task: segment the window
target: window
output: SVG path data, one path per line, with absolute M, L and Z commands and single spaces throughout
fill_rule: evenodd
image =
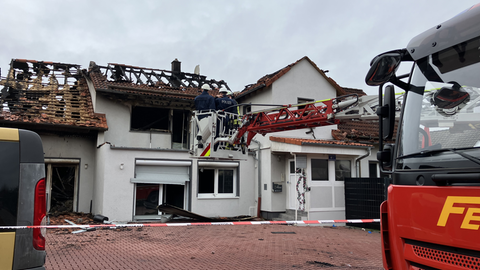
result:
M 324 159 L 312 159 L 311 162 L 311 171 L 312 181 L 328 181 L 328 160 Z
M 130 129 L 133 131 L 151 131 L 170 132 L 172 136 L 172 149 L 188 149 L 189 123 L 191 115 L 190 110 L 147 107 L 143 107 L 137 106 L 132 108 L 131 121 L 131 125 Z
M 251 109 L 251 105 L 247 105 L 243 106 L 243 114 L 247 114 L 250 113 L 252 108 Z
M 294 161 L 290 161 L 290 170 L 289 168 L 290 174 L 294 174 L 295 172 L 295 162 Z
M 236 187 L 237 183 L 237 179 L 236 175 L 237 169 L 231 168 L 206 168 L 204 167 L 199 169 L 199 173 L 198 198 L 225 198 L 234 197 L 238 196 Z
M 297 97 L 297 103 L 300 104 L 311 102 L 312 102 L 316 101 L 314 99 L 306 98 Z M 306 107 L 304 106 L 299 106 L 298 109 L 302 109 Z
M 190 115 L 190 111 L 186 110 L 173 110 L 172 133 L 172 148 L 177 149 L 187 149 L 188 147 L 189 124 Z
M 351 176 L 351 161 L 349 160 L 335 160 L 335 180 L 338 181 L 344 181 L 346 177 L 347 178 L 350 178 Z
M 165 108 L 145 107 L 137 107 L 132 107 L 131 124 L 131 130 L 143 131 L 154 130 L 160 130 L 169 131 L 169 114 L 170 110 Z

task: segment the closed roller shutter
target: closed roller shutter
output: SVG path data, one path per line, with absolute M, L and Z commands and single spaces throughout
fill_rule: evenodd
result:
M 135 178 L 131 178 L 131 183 L 143 183 L 162 184 L 185 185 L 185 183 L 190 181 L 189 171 L 191 165 L 191 161 L 175 161 L 167 160 L 169 161 L 159 160 L 136 160 L 136 173 Z

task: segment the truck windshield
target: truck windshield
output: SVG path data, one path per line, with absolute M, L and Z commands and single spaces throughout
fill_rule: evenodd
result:
M 417 61 L 414 74 L 412 78 L 412 88 L 405 97 L 405 108 L 399 130 L 399 134 L 396 169 L 468 168 L 480 166 L 480 77 L 478 73 L 480 66 L 478 62 L 478 51 L 476 56 L 452 48 L 448 49 Z M 468 44 L 464 43 L 462 48 L 469 48 Z M 465 57 L 476 57 L 471 60 Z

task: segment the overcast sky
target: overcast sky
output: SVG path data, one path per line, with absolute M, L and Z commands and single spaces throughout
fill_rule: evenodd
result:
M 223 0 L 168 0 L 113 0 L 109 1 L 95 0 L 56 0 L 1 0 L 0 5 L 0 65 L 2 76 L 6 76 L 12 58 L 79 64 L 84 68 L 88 68 L 89 62 L 94 61 L 98 64 L 117 63 L 143 67 L 170 70 L 172 61 L 176 58 L 182 62 L 182 71 L 193 73 L 195 66 L 200 64 L 200 71 L 210 79 L 225 80 L 233 91 L 241 91 L 245 85 L 253 83 L 266 74 L 272 73 L 306 56 L 312 60 L 341 86 L 362 89 L 369 94 L 376 94 L 378 89 L 366 85 L 364 80 L 370 61 L 375 55 L 390 50 L 404 48 L 412 37 L 454 16 L 475 4 L 480 0 L 395 0 L 348 0 L 289 0 Z

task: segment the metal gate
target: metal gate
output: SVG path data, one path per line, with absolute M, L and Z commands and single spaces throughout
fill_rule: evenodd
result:
M 380 204 L 387 199 L 387 189 L 390 182 L 390 178 L 346 178 L 344 182 L 345 186 L 345 197 L 346 219 L 380 219 Z M 380 223 L 367 223 L 365 224 L 347 224 L 350 226 L 375 229 L 380 229 Z

